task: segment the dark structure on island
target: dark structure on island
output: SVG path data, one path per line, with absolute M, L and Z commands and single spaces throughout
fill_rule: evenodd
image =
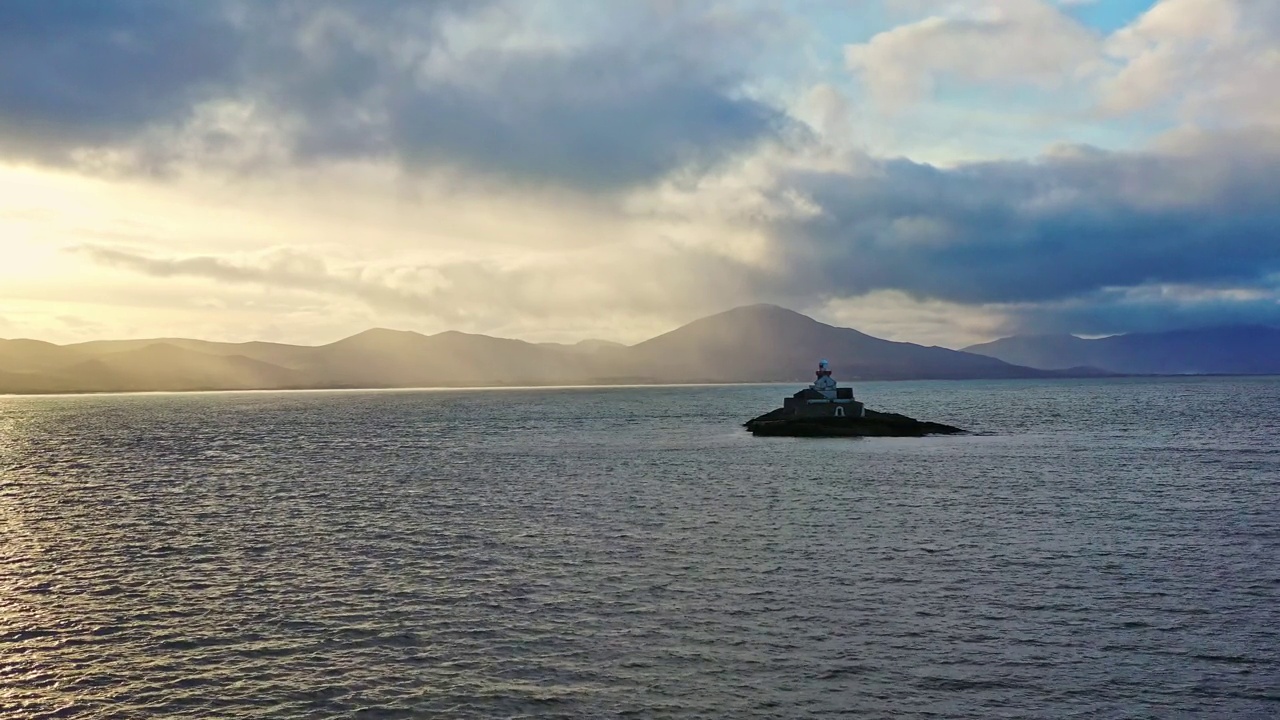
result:
M 955 427 L 938 423 L 920 421 L 903 415 L 869 410 L 854 398 L 851 388 L 839 388 L 825 359 L 819 363 L 814 383 L 785 399 L 782 407 L 746 422 L 745 427 L 757 436 L 839 437 L 920 437 L 931 434 L 955 434 L 965 432 Z

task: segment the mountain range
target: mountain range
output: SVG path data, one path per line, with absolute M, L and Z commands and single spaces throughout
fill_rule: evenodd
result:
M 1093 339 L 1085 339 L 1070 335 L 1032 335 L 1011 337 L 968 347 L 963 351 L 1000 359 L 1013 364 L 1043 369 L 1058 369 L 1087 366 L 1122 374 L 1280 374 L 1280 329 L 1261 325 L 1238 325 L 1173 331 L 1158 333 L 1136 333 Z
M 1280 374 L 1280 328 L 1241 326 L 1087 339 L 1069 335 L 1015 336 L 958 350 L 880 339 L 852 329 L 831 326 L 773 305 L 752 305 L 710 316 L 632 346 L 594 339 L 575 344 L 535 343 L 452 331 L 431 335 L 375 328 L 324 346 L 305 346 L 263 342 L 227 343 L 178 338 L 95 341 L 61 346 L 30 339 L 0 340 L 0 394 L 142 391 L 519 386 L 733 382 L 808 382 L 817 359 L 826 357 L 841 380 L 986 379 L 1091 376 L 1111 374 Z
M 594 384 L 808 381 L 818 358 L 828 358 L 837 377 L 844 380 L 1024 378 L 1098 374 L 1089 368 L 1037 370 L 981 354 L 880 339 L 852 329 L 835 327 L 774 305 L 753 305 L 710 316 L 632 346 L 594 340 L 573 344 L 536 343 L 450 331 L 432 335 L 375 328 L 327 345 L 305 346 L 263 342 L 228 343 L 176 338 L 98 341 L 61 346 L 34 340 L 0 340 L 0 393 L 22 393 L 343 388 L 451 387 Z

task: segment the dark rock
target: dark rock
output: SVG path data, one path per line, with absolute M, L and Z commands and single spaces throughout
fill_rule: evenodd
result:
M 917 420 L 904 415 L 866 410 L 863 417 L 791 417 L 780 408 L 743 423 L 745 427 L 757 436 L 824 437 L 919 437 L 936 434 L 957 434 L 967 432 L 959 428 L 943 424 Z

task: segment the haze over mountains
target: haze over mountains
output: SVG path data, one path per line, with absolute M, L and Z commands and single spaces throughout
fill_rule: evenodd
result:
M 973 346 L 962 351 L 884 340 L 853 329 L 834 327 L 777 306 L 753 305 L 710 316 L 633 346 L 595 340 L 573 344 L 535 343 L 451 331 L 432 335 L 375 328 L 327 345 L 312 347 L 263 342 L 225 343 L 179 338 L 90 342 L 61 346 L 35 340 L 0 340 L 0 393 L 55 393 L 137 391 L 496 386 L 594 384 L 807 381 L 817 358 L 829 358 L 837 377 L 845 380 L 980 379 L 1084 376 L 1111 373 L 1160 374 L 1195 373 L 1280 374 L 1280 329 L 1256 326 L 1132 335 L 1090 340 L 1069 336 L 1022 336 Z
M 1280 374 L 1280 329 L 1259 325 L 1240 325 L 1175 331 L 1160 333 L 1137 333 L 1094 339 L 1084 339 L 1069 335 L 1017 336 L 967 347 L 965 351 L 1001 359 L 1011 363 L 1045 369 L 1066 368 L 1086 365 L 1117 373 L 1136 374 Z
M 879 339 L 851 329 L 833 327 L 777 306 L 760 305 L 738 308 L 694 322 L 634 346 L 591 340 L 572 345 L 540 344 L 450 331 L 429 336 L 413 332 L 373 329 L 327 345 L 312 347 L 262 342 L 224 343 L 187 339 L 100 341 L 60 346 L 33 340 L 0 340 L 0 393 L 24 393 L 332 388 L 372 388 L 654 383 L 808 381 L 817 358 L 829 358 L 838 377 L 848 380 L 1006 378 L 1057 376 L 1076 373 L 1033 369 L 977 354 Z

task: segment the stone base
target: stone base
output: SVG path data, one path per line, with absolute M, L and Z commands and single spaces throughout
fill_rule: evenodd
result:
M 866 410 L 864 417 L 797 417 L 778 409 L 744 423 L 745 427 L 757 436 L 830 437 L 921 437 L 934 434 L 957 434 L 967 432 L 959 428 L 943 424 L 916 420 L 904 415 Z

